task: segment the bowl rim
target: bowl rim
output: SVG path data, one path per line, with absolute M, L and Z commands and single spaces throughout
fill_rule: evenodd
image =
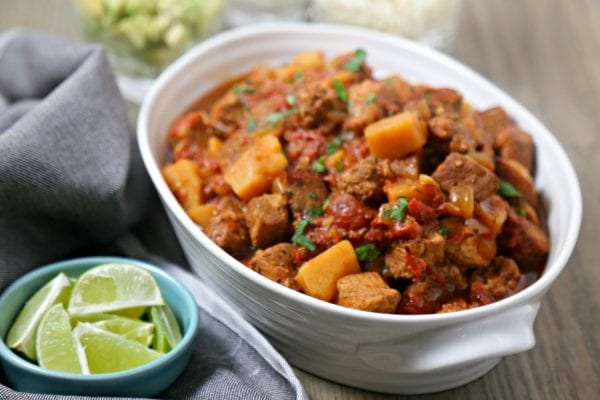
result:
M 123 380 L 159 369 L 177 357 L 187 349 L 197 334 L 199 319 L 198 307 L 192 295 L 184 285 L 164 271 L 153 265 L 140 260 L 124 257 L 102 256 L 91 256 L 59 261 L 39 267 L 27 273 L 16 280 L 5 289 L 0 297 L 0 306 L 5 302 L 26 284 L 34 279 L 54 273 L 64 272 L 68 275 L 69 269 L 79 267 L 90 263 L 89 270 L 95 266 L 108 263 L 126 263 L 140 267 L 148 271 L 154 276 L 158 276 L 172 286 L 181 297 L 180 303 L 186 310 L 189 309 L 190 323 L 181 340 L 175 348 L 150 363 L 134 368 L 118 372 L 98 374 L 83 374 L 60 372 L 42 368 L 38 365 L 19 356 L 6 345 L 4 337 L 0 338 L 0 357 L 22 370 L 49 378 L 89 383 L 106 381 Z
M 580 186 L 574 169 L 566 153 L 552 133 L 528 110 L 501 89 L 478 73 L 460 62 L 438 51 L 404 38 L 363 28 L 335 24 L 292 22 L 271 22 L 239 27 L 216 35 L 192 48 L 173 63 L 160 75 L 143 101 L 138 117 L 137 126 L 138 146 L 146 168 L 165 206 L 202 247 L 235 271 L 251 281 L 286 299 L 322 312 L 338 315 L 355 320 L 388 323 L 402 322 L 408 324 L 437 323 L 452 323 L 496 314 L 517 306 L 544 294 L 566 265 L 576 244 L 582 217 L 582 202 Z M 495 98 L 527 117 L 532 129 L 545 143 L 565 172 L 572 214 L 565 238 L 565 245 L 558 249 L 555 260 L 546 266 L 540 278 L 523 290 L 509 297 L 493 303 L 471 309 L 448 313 L 411 315 L 397 314 L 384 314 L 352 309 L 323 301 L 285 287 L 249 269 L 218 246 L 189 218 L 168 187 L 161 174 L 158 160 L 153 157 L 149 136 L 149 121 L 152 111 L 160 102 L 161 94 L 170 83 L 176 81 L 179 74 L 191 64 L 201 58 L 203 54 L 242 39 L 259 39 L 267 35 L 277 35 L 282 33 L 299 35 L 308 34 L 334 34 L 352 37 L 359 36 L 388 46 L 412 52 L 455 71 L 462 76 L 496 94 Z

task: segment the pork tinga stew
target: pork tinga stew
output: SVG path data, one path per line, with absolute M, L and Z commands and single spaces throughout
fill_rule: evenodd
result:
M 540 276 L 550 249 L 541 204 L 533 184 L 534 146 L 531 136 L 516 125 L 501 107 L 476 111 L 456 90 L 414 85 L 395 75 L 383 80 L 374 79 L 363 49 L 327 60 L 319 52 L 299 54 L 291 63 L 277 68 L 261 66 L 205 95 L 192 109 L 175 121 L 168 134 L 171 147 L 163 172 L 165 180 L 187 213 L 217 245 L 258 273 L 285 286 L 323 300 L 356 309 L 384 313 L 419 314 L 458 311 L 492 303 L 518 292 Z

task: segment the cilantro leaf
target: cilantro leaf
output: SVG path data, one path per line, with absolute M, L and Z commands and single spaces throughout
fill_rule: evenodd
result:
M 371 243 L 369 243 L 357 247 L 355 250 L 357 257 L 360 261 L 373 261 L 378 258 L 381 254 L 381 250 L 375 245 Z
M 370 93 L 367 97 L 367 98 L 364 102 L 365 105 L 370 105 L 374 103 L 377 99 L 377 95 L 374 93 Z
M 332 154 L 336 152 L 341 146 L 343 142 L 343 140 L 341 137 L 337 137 L 334 139 L 326 145 L 326 153 L 328 154 Z
M 446 236 L 451 233 L 451 230 L 449 228 L 443 227 L 438 230 L 438 233 L 444 236 Z
M 250 133 L 254 131 L 256 129 L 257 123 L 256 119 L 251 119 L 247 122 L 246 127 L 246 131 Z
M 354 54 L 354 57 L 347 62 L 344 67 L 345 70 L 352 72 L 358 72 L 360 69 L 365 59 L 367 54 L 365 50 L 361 49 L 357 49 Z
M 383 209 L 383 213 L 385 217 L 399 221 L 404 220 L 406 210 L 408 206 L 408 200 L 403 197 L 399 197 L 396 202 L 391 209 Z
M 332 81 L 336 95 L 342 102 L 347 103 L 349 99 L 349 96 L 347 91 L 345 87 L 341 81 L 337 79 L 336 79 Z
M 296 226 L 295 232 L 291 239 L 292 243 L 296 244 L 305 248 L 311 251 L 315 251 L 316 247 L 315 243 L 311 241 L 308 237 L 304 235 L 304 231 L 310 223 L 310 219 L 304 219 L 299 222 L 297 228 Z
M 498 190 L 498 194 L 504 197 L 507 197 L 516 198 L 521 196 L 521 192 L 517 191 L 515 187 L 507 181 L 501 180 L 500 183 Z
M 325 155 L 323 156 L 322 156 L 318 159 L 314 161 L 311 167 L 313 171 L 317 172 L 318 173 L 323 173 L 326 171 L 326 167 L 324 164 L 325 159 L 326 161 L 327 156 Z

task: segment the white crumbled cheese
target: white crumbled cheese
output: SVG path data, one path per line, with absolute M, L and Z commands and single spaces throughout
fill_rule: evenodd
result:
M 434 46 L 440 47 L 448 36 L 452 36 L 456 26 L 462 0 L 313 0 L 311 13 L 314 19 L 320 21 L 356 25 L 400 35 L 412 39 L 422 41 Z

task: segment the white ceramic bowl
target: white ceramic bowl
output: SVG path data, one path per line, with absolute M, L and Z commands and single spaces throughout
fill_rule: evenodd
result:
M 459 386 L 484 374 L 499 362 L 501 357 L 531 349 L 535 342 L 532 327 L 542 297 L 567 263 L 578 236 L 582 211 L 580 190 L 575 173 L 565 153 L 551 133 L 523 107 L 495 86 L 465 66 L 435 51 L 397 37 L 356 28 L 314 24 L 269 24 L 238 29 L 221 34 L 195 47 L 172 65 L 161 75 L 144 102 L 138 119 L 138 140 L 143 159 L 186 254 L 195 272 L 265 334 L 290 363 L 314 374 L 340 383 L 376 391 L 396 393 L 420 393 L 437 391 Z M 525 129 L 533 135 L 537 148 L 538 171 L 535 181 L 548 206 L 551 249 L 546 269 L 539 280 L 518 294 L 493 304 L 471 310 L 439 315 L 387 315 L 352 310 L 321 301 L 286 288 L 250 270 L 217 246 L 190 220 L 168 188 L 159 171 L 166 151 L 166 133 L 171 123 L 202 95 L 225 79 L 240 74 L 261 63 L 280 65 L 302 51 L 323 50 L 328 57 L 358 48 L 367 49 L 369 62 L 379 77 L 396 72 L 411 81 L 455 88 L 479 109 L 500 104 Z

